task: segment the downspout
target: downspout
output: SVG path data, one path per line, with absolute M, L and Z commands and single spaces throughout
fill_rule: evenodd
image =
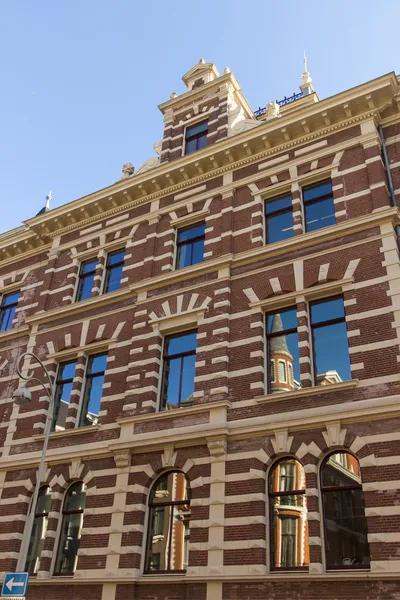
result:
M 390 202 L 393 207 L 397 207 L 397 204 L 393 184 L 387 150 L 384 136 L 381 124 L 378 125 L 378 130 L 382 145 L 382 150 L 383 160 L 386 172 L 388 185 L 389 189 L 389 194 Z M 398 243 L 400 243 L 400 226 L 396 224 L 395 228 L 396 236 L 397 234 Z

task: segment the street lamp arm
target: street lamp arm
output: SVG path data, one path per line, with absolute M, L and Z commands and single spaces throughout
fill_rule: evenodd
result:
M 36 362 L 40 364 L 46 376 L 48 382 L 50 386 L 51 391 L 53 384 L 49 374 L 43 362 L 39 358 L 39 357 L 34 354 L 30 352 L 25 352 L 19 356 L 16 367 L 17 372 L 20 378 L 28 382 L 30 381 L 34 381 L 42 385 L 42 386 L 46 392 L 50 400 L 51 396 L 51 393 L 42 381 L 28 374 L 23 375 L 22 370 L 22 363 L 25 357 L 29 356 L 33 358 Z
M 40 489 L 45 471 L 45 465 L 46 455 L 51 428 L 54 406 L 54 385 L 46 368 L 42 361 L 34 354 L 30 352 L 24 352 L 18 359 L 16 369 L 20 378 L 28 382 L 36 382 L 40 384 L 46 392 L 49 400 L 44 432 L 44 437 L 39 467 L 37 472 L 35 489 L 27 517 L 27 521 L 21 546 L 17 564 L 17 571 L 24 571 L 27 563 L 30 539 L 32 534 L 36 508 Z M 30 376 L 28 372 L 25 376 L 22 373 L 22 362 L 28 356 L 32 357 L 42 368 L 47 378 L 48 387 L 38 378 Z

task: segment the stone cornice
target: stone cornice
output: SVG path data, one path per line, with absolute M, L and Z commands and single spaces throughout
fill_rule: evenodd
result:
M 225 139 L 202 150 L 169 163 L 162 164 L 152 170 L 125 180 L 119 181 L 106 188 L 26 221 L 24 225 L 40 237 L 31 242 L 37 247 L 53 238 L 129 209 L 140 204 L 183 190 L 228 172 L 309 142 L 372 118 L 379 121 L 379 110 L 392 105 L 398 107 L 395 98 L 399 84 L 393 72 L 341 93 L 268 122 L 261 122 L 259 126 Z M 4 245 L 11 249 L 7 251 L 14 254 L 13 247 L 20 234 L 4 238 Z M 306 122 L 309 133 L 305 133 L 304 124 Z M 18 257 L 22 253 L 18 246 Z

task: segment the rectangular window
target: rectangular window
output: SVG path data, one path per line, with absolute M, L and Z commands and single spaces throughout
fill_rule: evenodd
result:
M 125 249 L 120 250 L 109 253 L 107 257 L 106 270 L 105 282 L 104 287 L 104 293 L 111 292 L 120 289 L 121 285 L 122 272 L 124 264 Z
M 178 231 L 177 240 L 177 259 L 176 268 L 178 269 L 203 262 L 204 258 L 205 227 L 204 223 L 187 227 Z
M 283 196 L 271 199 L 265 202 L 266 232 L 266 243 L 268 244 L 283 240 L 294 236 L 294 227 L 292 201 L 292 196 L 289 194 Z
M 2 332 L 11 329 L 17 306 L 20 295 L 20 290 L 15 292 L 11 293 L 3 295 L 3 296 L 0 308 L 0 332 Z
M 76 361 L 60 363 L 57 374 L 55 394 L 53 419 L 52 424 L 52 431 L 65 431 L 67 414 L 70 401 L 73 384 L 73 379 L 75 375 Z
M 208 125 L 207 121 L 203 121 L 205 122 L 198 123 L 192 126 L 186 128 L 185 139 L 185 155 L 192 153 L 207 146 Z
M 161 402 L 161 410 L 166 410 L 193 405 L 193 400 L 195 369 L 197 338 L 197 331 L 186 332 L 186 333 L 169 336 L 165 338 L 163 360 L 164 358 L 163 379 Z
M 98 355 L 90 356 L 88 362 L 86 374 L 86 381 L 79 426 L 85 426 L 96 425 L 98 421 L 98 416 L 102 394 L 102 390 L 106 368 L 107 354 L 100 354 Z
M 331 181 L 327 181 L 309 186 L 303 188 L 303 199 L 305 215 L 305 226 L 306 232 L 313 231 L 332 225 L 336 224 L 335 211 Z
M 94 280 L 97 263 L 97 258 L 92 260 L 83 262 L 80 269 L 78 287 L 76 297 L 76 301 L 81 301 L 90 298 L 92 295 L 92 289 L 94 284 Z
M 273 313 L 267 314 L 267 354 L 269 367 L 268 371 L 270 375 L 268 383 L 268 393 L 287 391 L 300 388 L 300 355 L 298 343 L 297 322 L 297 309 L 294 307 Z M 274 377 L 270 376 L 274 373 Z
M 314 302 L 310 304 L 311 323 L 313 340 L 314 364 L 314 372 L 315 384 L 320 385 L 328 385 L 351 379 L 350 358 L 349 353 L 347 331 L 344 308 L 343 298 L 338 297 Z

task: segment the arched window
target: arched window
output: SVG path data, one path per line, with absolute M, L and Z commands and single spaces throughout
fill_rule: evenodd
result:
M 367 536 L 367 523 L 365 515 L 364 498 L 361 482 L 361 473 L 358 460 L 348 452 L 338 452 L 328 456 L 321 465 L 321 486 L 324 521 L 326 564 L 327 569 L 360 568 L 368 568 L 370 563 L 369 547 Z
M 85 486 L 81 481 L 72 485 L 67 492 L 64 501 L 62 516 L 62 523 L 55 569 L 55 574 L 60 575 L 73 574 L 76 568 L 79 545 L 83 520 L 83 513 L 86 502 L 86 497 Z
M 307 568 L 309 563 L 308 527 L 307 520 L 307 505 L 305 491 L 305 476 L 304 469 L 300 462 L 292 458 L 284 458 L 276 463 L 271 469 L 269 479 L 270 530 L 271 570 L 284 569 L 289 570 Z
M 46 533 L 51 502 L 50 486 L 43 486 L 39 491 L 36 505 L 35 514 L 30 542 L 29 544 L 27 560 L 25 567 L 25 570 L 31 574 L 37 574 L 39 569 L 40 559 L 43 548 Z
M 184 473 L 180 472 L 169 472 L 161 476 L 154 485 L 149 498 L 149 520 L 145 567 L 145 572 L 185 571 L 188 563 L 188 547 L 190 512 L 190 491 L 189 482 Z

